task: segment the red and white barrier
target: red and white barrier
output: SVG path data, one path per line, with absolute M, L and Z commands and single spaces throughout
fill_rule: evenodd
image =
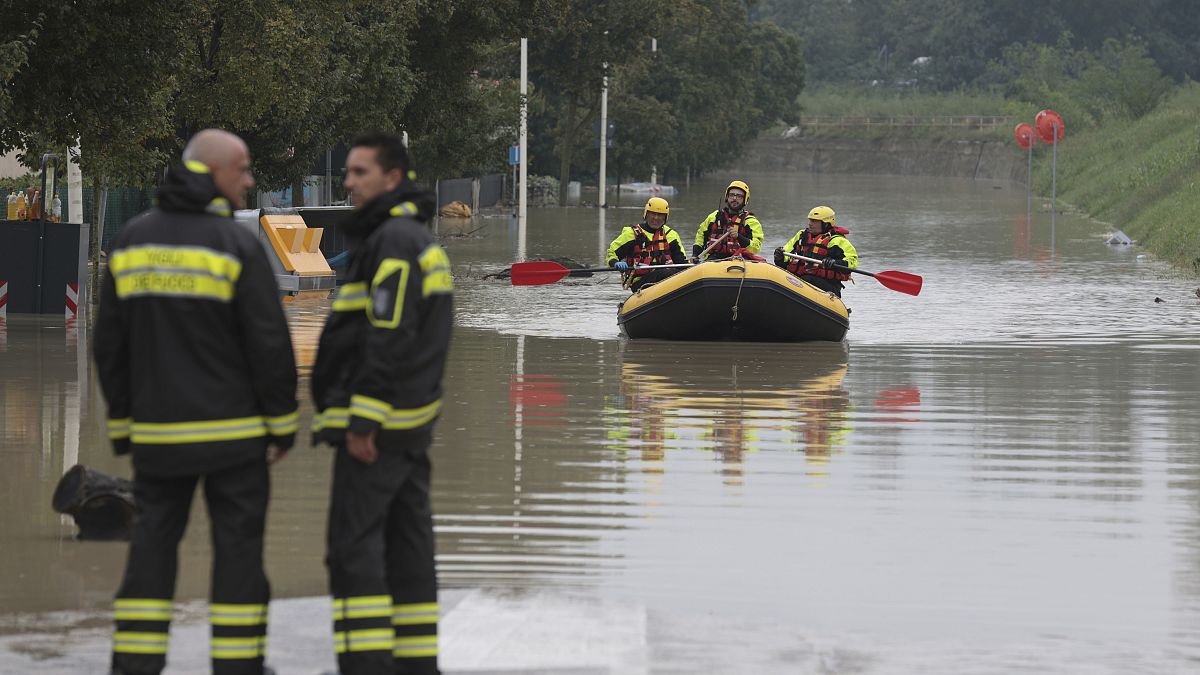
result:
M 78 312 L 78 284 L 72 284 L 68 283 L 66 286 L 66 298 L 64 315 L 66 319 L 74 318 Z
M 8 282 L 5 280 L 0 280 L 0 318 L 6 318 L 8 297 Z

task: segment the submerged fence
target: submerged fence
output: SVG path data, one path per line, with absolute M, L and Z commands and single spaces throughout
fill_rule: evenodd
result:
M 803 116 L 799 126 L 810 127 L 859 128 L 880 128 L 885 127 L 896 128 L 915 127 L 936 128 L 949 128 L 971 130 L 988 130 L 1007 129 L 1011 127 L 1013 118 L 1006 116 L 960 115 L 962 116 L 939 115 L 930 116 Z

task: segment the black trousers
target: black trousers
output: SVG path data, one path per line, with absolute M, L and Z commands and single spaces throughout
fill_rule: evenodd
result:
M 431 438 L 427 433 L 402 447 L 379 445 L 379 457 L 371 466 L 352 459 L 343 445 L 336 450 L 327 539 L 327 558 L 333 607 L 335 649 L 341 675 L 436 674 L 438 612 L 430 486 L 431 468 L 427 452 Z
M 114 603 L 115 632 L 112 662 L 113 671 L 125 675 L 158 674 L 165 668 L 169 630 L 177 570 L 177 548 L 186 528 L 196 484 L 202 481 L 211 527 L 213 555 L 210 616 L 212 670 L 219 675 L 261 675 L 266 648 L 267 614 L 270 590 L 263 566 L 263 537 L 269 493 L 269 477 L 264 445 L 262 457 L 251 462 L 203 475 L 165 477 L 135 473 L 133 490 L 140 512 L 134 525 L 124 577 Z

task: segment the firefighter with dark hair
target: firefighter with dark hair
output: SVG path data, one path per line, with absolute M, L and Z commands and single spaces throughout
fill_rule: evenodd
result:
M 435 209 L 433 194 L 413 184 L 406 147 L 397 135 L 373 131 L 355 138 L 347 159 L 345 185 L 357 206 L 342 225 L 350 244 L 349 268 L 322 333 L 311 382 L 318 413 L 313 424 L 314 442 L 327 442 L 336 449 L 327 538 L 327 563 L 333 600 L 334 642 L 341 675 L 372 673 L 437 673 L 437 590 L 430 495 L 432 430 L 442 405 L 442 379 L 451 334 L 453 283 L 449 260 L 426 225 Z
M 838 226 L 835 212 L 829 206 L 816 206 L 809 212 L 807 228 L 798 232 L 783 246 L 774 250 L 774 263 L 798 276 L 805 281 L 840 297 L 845 281 L 851 279 L 847 269 L 855 269 L 858 265 L 858 253 L 845 235 L 850 234 L 848 229 Z M 815 263 L 785 256 L 786 252 L 819 261 Z
M 183 152 L 184 165 L 170 168 L 157 193 L 156 206 L 126 223 L 114 240 L 102 289 L 96 327 L 95 356 L 101 387 L 108 406 L 108 433 L 117 454 L 131 453 L 134 471 L 133 492 L 140 512 L 133 527 L 124 577 L 114 603 L 113 674 L 158 674 L 165 666 L 176 579 L 178 544 L 184 533 L 197 485 L 202 482 L 211 526 L 213 550 L 210 617 L 212 670 L 217 674 L 264 674 L 269 588 L 263 567 L 263 540 L 269 492 L 268 466 L 291 448 L 298 423 L 295 364 L 290 336 L 268 259 L 254 235 L 232 220 L 232 209 L 244 207 L 244 193 L 254 185 L 246 143 L 232 133 L 211 129 L 196 133 Z
M 695 236 L 692 253 L 694 263 L 704 262 L 698 258 L 707 249 L 706 260 L 719 260 L 740 254 L 744 250 L 754 255 L 761 250 L 764 237 L 762 225 L 755 215 L 746 208 L 751 194 L 748 184 L 740 180 L 734 180 L 727 187 L 721 208 L 711 213 L 700 223 Z

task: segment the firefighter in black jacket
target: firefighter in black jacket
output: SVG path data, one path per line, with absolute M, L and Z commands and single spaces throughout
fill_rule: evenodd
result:
M 96 328 L 95 359 L 109 414 L 108 433 L 117 454 L 132 453 L 135 496 L 140 512 L 133 529 L 125 574 L 114 604 L 113 672 L 125 675 L 160 672 L 164 668 L 176 578 L 177 548 L 185 529 L 196 484 L 202 480 L 212 530 L 211 657 L 214 674 L 263 674 L 269 589 L 262 562 L 263 534 L 269 491 L 268 465 L 291 447 L 297 427 L 296 372 L 289 331 L 266 255 L 254 235 L 230 218 L 253 183 L 247 146 L 235 135 L 216 129 L 199 132 L 183 151 L 184 166 L 170 168 L 157 194 L 157 206 L 127 222 L 113 243 L 102 289 Z
M 336 449 L 327 541 L 327 558 L 333 602 L 334 640 L 341 675 L 376 673 L 437 673 L 437 597 L 430 489 L 431 466 L 428 454 L 433 426 L 442 405 L 442 377 L 451 334 L 453 284 L 448 257 L 425 225 L 434 211 L 433 195 L 410 182 L 408 154 L 399 136 L 374 131 L 354 139 L 347 160 L 345 185 L 359 205 L 342 225 L 352 249 L 349 268 L 322 333 L 312 377 L 314 400 L 318 413 L 313 425 L 314 442 L 326 441 Z

